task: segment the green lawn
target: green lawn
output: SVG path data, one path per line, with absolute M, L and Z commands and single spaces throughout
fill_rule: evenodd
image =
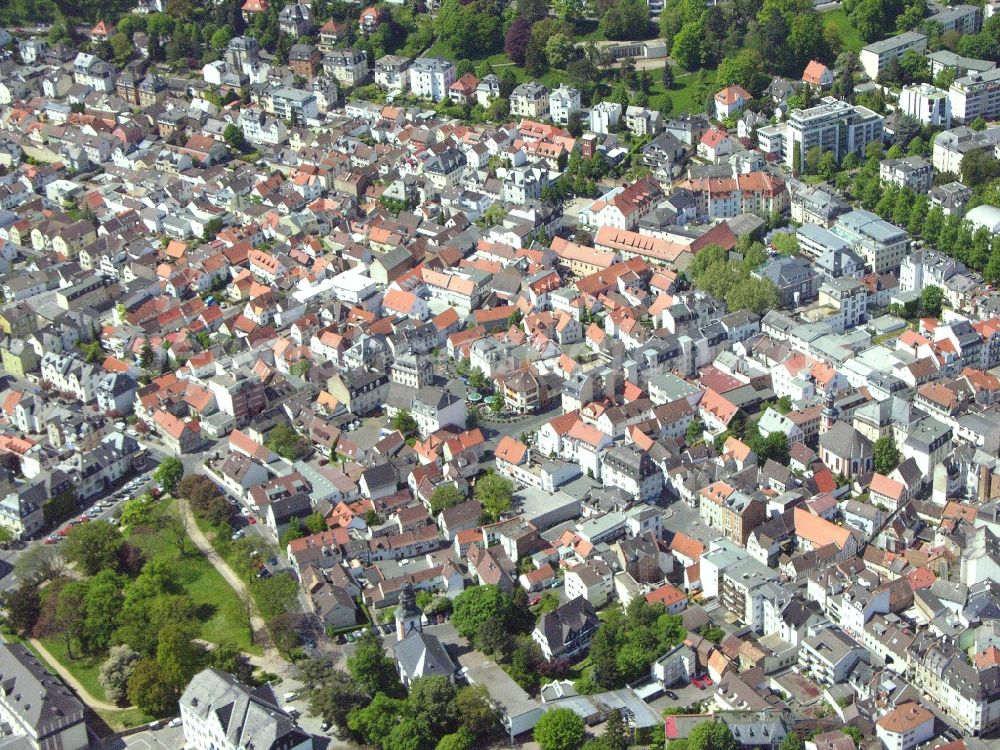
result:
M 70 659 L 66 653 L 65 640 L 61 635 L 40 639 L 43 645 L 81 684 L 91 695 L 101 700 L 106 700 L 105 692 L 98 679 L 99 669 L 105 657 L 81 657 L 76 649 L 74 652 L 75 659 Z
M 663 86 L 661 70 L 654 71 L 654 83 L 649 93 L 650 101 L 650 108 L 656 110 L 660 109 L 664 98 L 669 98 L 672 103 L 671 115 L 689 112 L 703 112 L 705 107 L 705 101 L 698 96 L 698 73 L 687 73 L 678 67 L 674 66 L 674 87 L 667 92 Z M 708 71 L 711 81 L 715 78 L 715 71 Z
M 118 732 L 131 728 L 144 725 L 154 720 L 155 718 L 146 714 L 138 708 L 131 708 L 120 711 L 109 711 L 97 710 L 96 713 L 113 731 Z
M 152 530 L 132 532 L 128 537 L 130 542 L 140 548 L 148 559 L 160 558 L 168 560 L 175 569 L 180 582 L 199 610 L 198 614 L 201 625 L 200 638 L 212 643 L 230 643 L 245 651 L 252 650 L 252 635 L 243 606 L 237 594 L 189 540 L 184 556 L 163 534 L 155 532 L 155 525 Z M 175 501 L 169 500 L 161 508 L 161 517 L 166 518 L 175 512 Z
M 172 565 L 182 586 L 198 608 L 197 616 L 200 623 L 199 637 L 212 644 L 230 643 L 246 652 L 261 653 L 260 648 L 252 645 L 252 634 L 242 605 L 236 593 L 189 539 L 184 556 L 162 532 L 163 520 L 146 529 L 130 532 L 127 537 L 129 542 L 140 548 L 147 559 L 165 559 Z M 60 636 L 41 639 L 44 646 L 81 684 L 95 698 L 106 700 L 106 695 L 97 678 L 105 656 L 84 657 L 74 652 L 75 659 L 68 656 L 64 639 Z M 165 519 L 175 512 L 175 502 L 169 499 L 159 508 L 159 519 Z M 137 710 L 121 714 L 135 713 L 133 726 L 150 719 Z
M 852 51 L 858 53 L 865 44 L 858 31 L 854 26 L 846 13 L 840 9 L 825 12 L 821 14 L 825 24 L 831 22 L 837 27 L 845 51 Z
M 502 52 L 471 59 L 470 60 L 477 72 L 484 63 L 489 63 L 498 76 L 507 70 L 511 70 L 519 83 L 529 80 L 536 80 L 547 86 L 554 87 L 569 80 L 564 70 L 552 69 L 537 78 L 530 77 L 523 68 L 515 65 L 505 53 Z M 437 40 L 434 45 L 430 47 L 426 55 L 432 57 L 439 57 L 457 63 L 461 60 L 450 48 L 447 44 Z

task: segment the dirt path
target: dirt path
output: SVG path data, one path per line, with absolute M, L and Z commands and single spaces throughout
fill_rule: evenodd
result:
M 281 656 L 272 643 L 263 618 L 258 613 L 245 583 L 218 553 L 198 526 L 187 500 L 177 497 L 178 507 L 185 518 L 191 539 L 213 566 L 236 592 L 242 600 L 251 603 L 250 621 L 254 642 L 262 645 L 264 649 L 264 657 L 248 656 L 252 664 L 273 672 L 280 672 L 289 665 Z
M 45 647 L 39 640 L 32 638 L 30 643 L 42 656 L 51 668 L 55 670 L 64 682 L 68 685 L 77 693 L 81 700 L 91 708 L 106 711 L 121 711 L 130 710 L 131 707 L 122 707 L 96 698 L 87 691 L 81 684 Z

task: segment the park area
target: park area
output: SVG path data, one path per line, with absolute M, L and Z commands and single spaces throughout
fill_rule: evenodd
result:
M 114 730 L 176 713 L 176 700 L 193 674 L 209 664 L 249 676 L 243 653 L 262 654 L 262 649 L 253 643 L 249 604 L 244 602 L 191 539 L 189 520 L 179 512 L 177 500 L 167 495 L 158 500 L 146 495 L 126 502 L 119 527 L 103 520 L 77 523 L 60 544 L 31 547 L 18 563 L 18 576 L 22 583 L 7 597 L 8 624 L 14 634 L 77 689 Z

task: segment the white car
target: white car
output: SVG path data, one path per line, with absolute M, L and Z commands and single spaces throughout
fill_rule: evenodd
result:
M 241 508 L 241 513 L 244 517 L 248 517 L 251 515 L 251 511 L 249 509 L 245 508 Z

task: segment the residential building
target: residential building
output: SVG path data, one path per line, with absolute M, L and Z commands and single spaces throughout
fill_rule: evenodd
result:
M 806 153 L 815 148 L 832 153 L 839 164 L 849 152 L 863 159 L 868 143 L 882 141 L 884 132 L 884 118 L 871 110 L 859 105 L 852 105 L 832 97 L 824 97 L 820 104 L 801 110 L 792 110 L 789 114 L 785 139 L 779 151 L 786 165 L 797 171 L 804 170 Z
M 314 747 L 313 738 L 297 726 L 293 718 L 282 708 L 271 686 L 267 684 L 257 688 L 243 684 L 233 676 L 214 668 L 208 668 L 198 673 L 190 682 L 179 700 L 180 714 L 186 746 L 192 750 L 234 750 L 250 747 L 266 750 L 310 750 Z
M 930 190 L 933 180 L 933 169 L 931 163 L 925 159 L 916 156 L 893 159 L 886 159 L 880 162 L 880 179 L 900 187 L 905 187 L 922 194 Z
M 410 85 L 410 91 L 415 97 L 439 101 L 448 97 L 449 88 L 455 81 L 457 76 L 455 66 L 444 59 L 421 57 L 414 60 L 409 69 Z
M 903 87 L 899 96 L 899 111 L 914 117 L 924 125 L 946 129 L 951 127 L 951 101 L 949 92 L 935 87 L 927 83 L 920 83 Z
M 923 34 L 917 32 L 910 31 L 869 44 L 862 48 L 858 58 L 865 73 L 871 79 L 876 80 L 891 60 L 898 60 L 906 51 L 911 50 L 923 54 L 927 49 L 927 37 Z
M 600 623 L 594 608 L 588 601 L 581 597 L 577 597 L 560 606 L 554 610 L 541 616 L 532 634 L 532 638 L 538 645 L 545 659 L 550 662 L 559 659 L 571 659 L 589 647 L 590 642 Z

